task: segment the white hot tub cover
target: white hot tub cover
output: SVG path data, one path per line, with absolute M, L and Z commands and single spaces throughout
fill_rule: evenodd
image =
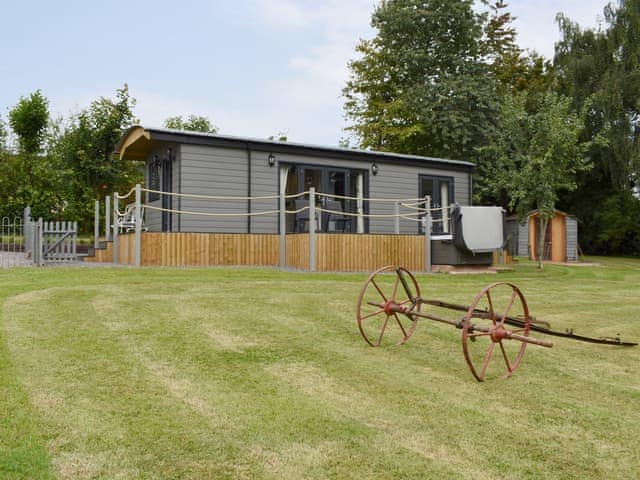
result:
M 503 211 L 501 207 L 495 207 L 470 206 L 466 207 L 459 207 L 459 214 L 460 216 L 458 225 L 462 232 L 455 232 L 461 236 L 467 249 L 474 253 L 481 253 L 492 252 L 502 247 L 504 243 L 503 232 Z

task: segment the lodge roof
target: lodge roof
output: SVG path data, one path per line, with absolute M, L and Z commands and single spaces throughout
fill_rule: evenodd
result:
M 136 160 L 144 160 L 152 147 L 159 142 L 203 145 L 220 147 L 248 149 L 276 153 L 285 153 L 372 162 L 409 164 L 468 171 L 473 169 L 474 164 L 466 161 L 377 151 L 322 146 L 311 144 L 262 139 L 177 130 L 162 128 L 144 127 L 139 125 L 128 128 L 116 147 L 116 152 L 121 159 Z

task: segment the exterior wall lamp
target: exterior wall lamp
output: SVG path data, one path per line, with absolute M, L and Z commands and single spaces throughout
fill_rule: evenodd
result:
M 276 158 L 274 154 L 270 153 L 267 160 L 268 160 L 268 164 L 271 168 L 272 167 L 274 166 L 276 162 Z
M 378 164 L 374 163 L 371 166 L 371 171 L 373 175 L 377 175 L 379 170 Z

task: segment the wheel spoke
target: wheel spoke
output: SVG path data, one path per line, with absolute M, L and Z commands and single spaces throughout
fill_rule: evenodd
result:
M 406 330 L 405 329 L 400 320 L 397 314 L 394 311 L 393 315 L 395 318 L 397 323 L 401 330 L 403 334 L 403 337 L 406 338 L 407 336 Z
M 480 373 L 481 378 L 484 378 L 485 374 L 487 368 L 493 352 L 495 345 L 494 341 L 493 343 L 492 341 L 486 353 L 482 369 L 481 374 Z
M 507 370 L 511 373 L 512 371 L 508 357 L 503 345 L 501 341 L 499 343 L 502 354 L 506 364 Z
M 471 333 L 467 335 L 470 338 L 474 338 L 484 336 L 490 336 L 491 334 L 491 332 L 480 332 L 478 333 Z
M 490 309 L 491 319 L 493 324 L 495 325 L 496 323 L 495 311 L 494 310 L 492 301 L 491 296 L 489 290 L 487 290 L 486 294 L 488 301 L 488 302 Z
M 380 346 L 384 334 L 387 326 L 388 325 L 389 315 L 386 315 L 386 317 L 383 325 L 378 339 L 377 346 Z
M 506 318 L 514 303 L 515 299 L 517 295 L 517 292 L 514 288 L 512 295 L 505 311 L 503 315 L 501 320 L 501 324 L 504 324 L 505 318 Z
M 374 316 L 379 315 L 379 314 L 384 312 L 384 309 L 381 309 L 375 312 L 361 317 L 361 320 L 364 320 Z
M 400 280 L 399 273 L 396 277 L 396 281 L 395 281 L 392 295 L 391 300 L 395 301 L 398 287 Z
M 386 297 L 373 278 L 372 277 L 371 282 L 375 288 L 381 296 L 385 302 L 387 302 L 387 298 Z

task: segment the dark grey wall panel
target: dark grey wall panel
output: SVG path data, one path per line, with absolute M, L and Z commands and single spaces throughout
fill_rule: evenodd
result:
M 247 197 L 247 156 L 244 150 L 219 148 L 193 145 L 182 145 L 180 151 L 180 160 L 181 166 L 180 177 L 182 193 L 199 195 Z M 186 214 L 182 214 L 180 221 L 181 231 L 190 232 L 242 233 L 247 231 L 247 220 L 245 215 L 225 216 L 206 216 Z M 180 204 L 181 210 L 206 213 L 247 213 L 248 202 L 244 200 L 217 200 L 182 197 Z

